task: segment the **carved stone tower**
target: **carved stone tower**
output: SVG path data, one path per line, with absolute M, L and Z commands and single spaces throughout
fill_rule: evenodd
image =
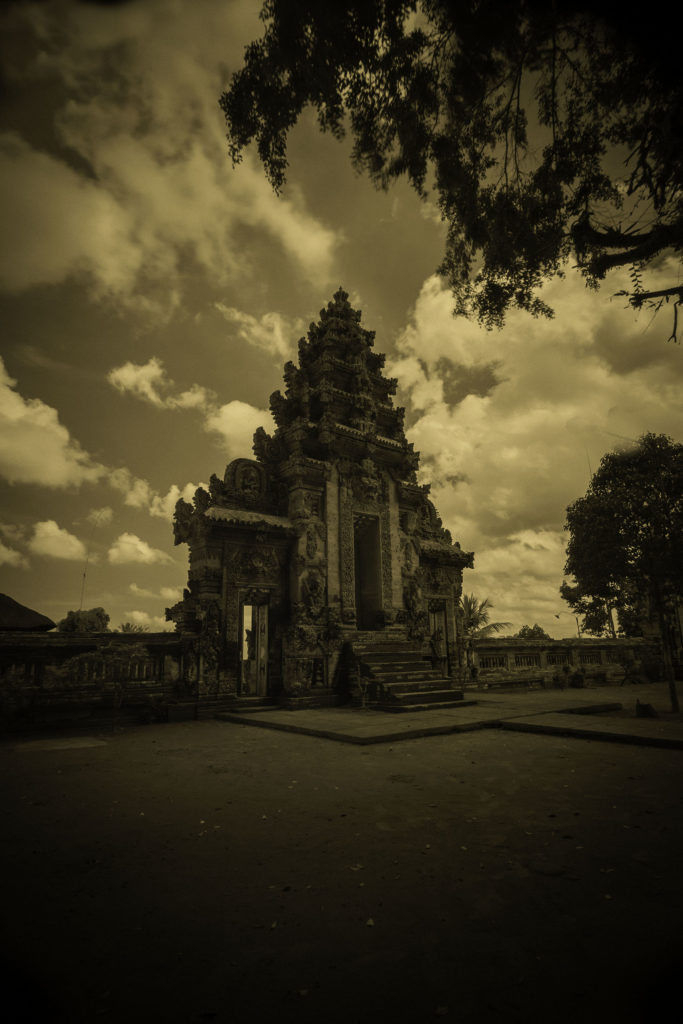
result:
M 383 704 L 392 701 L 392 680 L 407 663 L 421 678 L 449 686 L 463 660 L 456 611 L 462 588 L 462 569 L 473 565 L 473 556 L 451 540 L 428 497 L 429 485 L 417 484 L 418 456 L 403 430 L 404 409 L 392 406 L 397 382 L 382 375 L 384 356 L 373 351 L 374 333 L 360 327 L 361 314 L 350 306 L 347 293 L 340 289 L 299 344 L 299 367 L 288 361 L 284 369 L 285 393 L 276 390 L 269 401 L 277 429 L 272 437 L 259 427 L 254 436 L 255 461 L 240 458 L 229 464 L 222 480 L 212 475 L 208 492 L 199 488 L 192 504 L 179 500 L 174 519 L 175 542 L 190 544 L 189 584 L 182 601 L 166 613 L 193 646 L 185 673 L 202 694 L 228 694 L 275 699 L 290 706 L 330 703 L 356 694 Z

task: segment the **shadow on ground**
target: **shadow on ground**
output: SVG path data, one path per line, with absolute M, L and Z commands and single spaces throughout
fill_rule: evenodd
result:
M 5 829 L 0 854 L 5 884 L 3 924 L 4 991 L 20 1008 L 11 1020 L 221 1022 L 266 1020 L 316 1022 L 430 1021 L 437 1017 L 458 1022 L 641 1021 L 662 1018 L 677 980 L 681 951 L 682 751 L 492 730 L 359 747 L 233 723 L 198 721 L 99 734 L 4 742 L 0 751 Z

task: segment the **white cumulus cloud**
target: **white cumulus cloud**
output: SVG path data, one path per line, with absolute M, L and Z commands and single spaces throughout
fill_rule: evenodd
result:
M 23 568 L 25 569 L 29 567 L 29 561 L 22 553 L 12 548 L 0 541 L 0 566 L 5 565 L 14 568 Z
M 276 312 L 267 312 L 258 318 L 241 310 L 216 302 L 215 307 L 228 322 L 235 326 L 238 336 L 249 345 L 263 350 L 281 360 L 292 359 L 296 353 L 296 345 L 304 325 L 303 321 L 298 318 L 291 320 Z
M 15 390 L 16 382 L 8 374 L 0 357 L 0 474 L 11 483 L 36 484 L 54 488 L 64 488 L 98 480 L 105 471 L 71 436 L 68 430 L 60 421 L 56 410 L 37 398 L 25 398 Z
M 34 554 L 59 559 L 82 561 L 86 559 L 87 555 L 86 546 L 82 541 L 65 529 L 61 528 L 53 519 L 35 523 L 33 535 L 29 541 L 28 547 Z M 90 556 L 91 561 L 95 560 L 95 556 Z
M 197 488 L 202 487 L 207 488 L 207 484 L 201 484 L 188 483 L 182 489 L 175 484 L 171 486 L 166 494 L 162 496 L 158 494 L 154 495 L 151 501 L 149 511 L 152 516 L 169 519 L 173 517 L 177 501 L 182 498 L 186 501 L 191 502 Z
M 206 429 L 220 436 L 222 448 L 230 458 L 253 457 L 253 433 L 261 425 L 269 432 L 275 428 L 270 413 L 238 400 L 234 400 L 221 406 L 206 418 Z
M 169 632 L 174 630 L 174 624 L 166 621 L 165 617 L 152 615 L 144 611 L 138 610 L 130 610 L 124 612 L 124 620 L 145 628 L 150 631 L 163 632 Z
M 111 564 L 128 564 L 132 563 L 153 564 L 172 562 L 172 558 L 166 553 L 153 547 L 133 533 L 123 532 L 112 544 L 108 552 L 108 559 Z

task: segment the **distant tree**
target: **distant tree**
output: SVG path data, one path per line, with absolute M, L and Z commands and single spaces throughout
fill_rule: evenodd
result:
M 56 625 L 59 632 L 73 633 L 77 632 L 81 633 L 108 632 L 110 617 L 100 606 L 89 610 L 70 610 L 65 617 Z
M 477 0 L 266 0 L 261 13 L 265 34 L 246 48 L 244 63 L 221 98 L 234 164 L 253 140 L 275 191 L 281 191 L 286 179 L 288 134 L 309 104 L 317 111 L 319 126 L 339 139 L 349 129 L 353 138 L 352 163 L 382 189 L 404 175 L 423 199 L 433 186 L 447 229 L 445 257 L 439 269 L 453 291 L 456 313 L 477 316 L 487 327 L 500 326 L 511 306 L 549 316 L 553 313 L 537 293 L 544 280 L 561 275 L 571 258 L 595 289 L 612 269 L 630 267 L 631 289 L 620 292 L 634 308 L 674 303 L 673 339 L 677 338 L 677 316 L 683 297 L 680 275 L 664 288 L 645 283 L 646 272 L 672 253 L 677 263 L 683 251 L 683 92 L 678 35 L 649 9 L 636 18 L 611 0 Z
M 560 588 L 560 594 L 573 610 L 576 615 L 581 617 L 580 633 L 599 637 L 608 636 L 616 637 L 614 623 L 609 606 L 602 600 L 582 593 L 581 589 L 578 585 L 573 586 L 564 581 Z
M 127 621 L 128 622 L 121 623 L 118 629 L 118 632 L 125 633 L 143 633 L 148 632 L 148 627 L 144 625 L 134 623 Z
M 673 710 L 679 711 L 673 666 L 676 655 L 675 618 L 683 593 L 683 445 L 673 442 L 668 436 L 651 434 L 642 436 L 632 449 L 605 454 L 586 494 L 568 507 L 565 529 L 570 533 L 565 574 L 575 579 L 575 585 L 564 588 L 563 596 L 573 608 L 591 600 L 599 607 L 614 609 L 627 620 L 639 603 L 645 604 L 657 620 Z
M 513 634 L 513 638 L 517 639 L 534 640 L 541 640 L 552 639 L 548 633 L 538 624 L 532 625 L 534 626 L 524 625 L 517 633 Z

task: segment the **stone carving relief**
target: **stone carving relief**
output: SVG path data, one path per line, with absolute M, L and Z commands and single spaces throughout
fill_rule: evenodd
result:
M 236 499 L 248 507 L 261 503 L 266 499 L 268 481 L 265 469 L 260 463 L 249 459 L 237 459 L 226 466 L 224 485 L 227 498 Z
M 321 523 L 311 523 L 306 530 L 306 556 L 309 561 L 314 561 L 318 560 L 319 556 L 324 555 L 324 529 Z
M 412 576 L 416 571 L 419 566 L 419 555 L 414 542 L 408 537 L 404 536 L 401 542 L 401 563 L 402 575 L 407 576 Z
M 234 552 L 230 561 L 231 569 L 236 576 L 249 579 L 258 578 L 275 578 L 279 569 L 279 561 L 274 548 L 266 545 L 260 545 L 239 549 Z
M 300 588 L 302 611 L 308 620 L 318 620 L 325 605 L 325 589 L 323 575 L 318 570 L 308 570 L 300 580 Z
M 203 676 L 204 683 L 208 685 L 208 692 L 214 692 L 218 687 L 218 669 L 220 653 L 220 609 L 217 601 L 212 601 L 207 608 L 202 623 L 199 641 L 199 650 L 202 658 Z
M 406 619 L 409 634 L 413 639 L 423 639 L 427 629 L 427 618 L 424 607 L 422 588 L 418 577 L 414 577 L 405 584 L 403 593 Z
M 387 500 L 386 483 L 380 471 L 371 459 L 367 458 L 361 461 L 360 467 L 355 467 L 350 479 L 353 496 L 356 502 L 362 505 L 372 505 Z

